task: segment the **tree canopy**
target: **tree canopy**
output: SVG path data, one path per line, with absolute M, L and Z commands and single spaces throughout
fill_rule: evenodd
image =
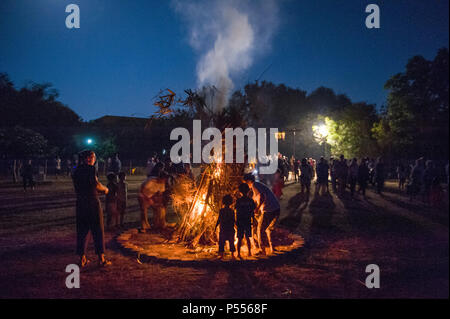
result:
M 58 93 L 49 83 L 41 84 L 31 83 L 19 90 L 15 88 L 12 82 L 6 74 L 2 73 L 0 76 L 0 108 L 2 116 L 0 118 L 0 127 L 6 129 L 12 129 L 17 126 L 30 129 L 42 135 L 48 142 L 49 149 L 43 151 L 47 153 L 56 152 L 69 154 L 75 151 L 72 135 L 79 129 L 82 124 L 80 117 L 71 109 L 67 106 L 56 100 Z
M 401 156 L 414 157 L 418 155 L 430 158 L 443 159 L 448 158 L 448 137 L 449 131 L 448 127 L 449 107 L 449 50 L 444 48 L 439 50 L 435 58 L 430 61 L 421 56 L 415 56 L 409 60 L 406 66 L 406 70 L 393 76 L 386 82 L 385 87 L 389 92 L 386 107 L 381 114 L 381 121 L 374 126 L 374 133 L 380 146 L 386 151 L 397 157 Z

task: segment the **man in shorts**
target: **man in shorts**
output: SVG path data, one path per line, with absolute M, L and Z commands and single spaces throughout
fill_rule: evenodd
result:
M 266 254 L 265 245 L 263 238 L 263 234 L 267 235 L 267 239 L 270 253 L 273 253 L 273 245 L 271 235 L 272 232 L 280 215 L 280 206 L 278 200 L 269 187 L 262 183 L 255 181 L 255 178 L 253 174 L 246 174 L 243 181 L 249 185 L 253 193 L 253 198 L 257 204 L 256 211 L 261 211 L 261 215 L 258 220 L 257 237 L 260 249 L 262 254 Z

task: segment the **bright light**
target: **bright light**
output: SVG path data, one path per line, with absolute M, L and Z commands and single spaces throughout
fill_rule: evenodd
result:
M 318 126 L 318 130 L 319 134 L 323 136 L 324 137 L 328 136 L 328 129 L 326 125 L 324 124 L 322 124 Z
M 326 124 L 322 123 L 318 125 L 313 125 L 312 130 L 313 128 L 313 134 L 316 141 L 320 144 L 327 142 L 327 137 L 329 136 L 329 132 L 328 127 Z
M 86 140 L 86 142 L 89 146 L 90 145 L 93 143 L 93 140 L 89 138 Z
M 277 139 L 278 140 L 285 140 L 285 132 L 277 132 L 275 135 L 275 136 Z

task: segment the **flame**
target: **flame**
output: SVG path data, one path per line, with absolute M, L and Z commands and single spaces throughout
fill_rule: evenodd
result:
M 192 219 L 195 219 L 201 217 L 201 215 L 204 210 L 206 203 L 206 193 L 203 193 L 199 199 L 196 202 L 193 208 L 192 213 Z
M 222 170 L 218 165 L 218 167 L 213 173 L 214 178 L 218 179 L 219 178 L 220 178 L 222 174 Z
M 194 220 L 198 218 L 204 217 L 210 210 L 210 209 L 206 202 L 206 190 L 204 190 L 198 197 L 196 201 L 192 210 L 191 216 L 191 220 Z M 215 170 L 211 174 L 213 178 L 218 179 L 222 176 L 223 170 L 220 166 L 220 164 L 217 164 L 217 166 Z
M 215 185 L 212 187 L 217 187 L 226 174 L 224 163 L 216 163 L 209 166 L 203 173 L 191 206 L 184 216 L 184 221 L 181 227 L 181 240 L 185 240 L 187 238 L 198 238 L 192 243 L 195 247 L 200 237 L 195 236 L 201 236 L 203 232 L 202 230 L 208 229 L 207 237 L 211 239 L 211 232 L 214 228 L 214 225 L 218 211 L 216 212 L 217 199 L 213 193 L 212 195 L 211 185 Z

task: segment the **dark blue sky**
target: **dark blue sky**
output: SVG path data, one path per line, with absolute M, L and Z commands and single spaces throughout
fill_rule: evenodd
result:
M 170 88 L 180 93 L 184 88 L 196 88 L 196 64 L 199 57 L 188 44 L 188 28 L 184 21 L 173 9 L 169 1 L 105 0 L 0 0 L 0 72 L 7 72 L 18 88 L 29 80 L 37 82 L 51 82 L 60 93 L 60 100 L 76 111 L 85 121 L 108 114 L 146 116 L 153 112 L 152 99 L 161 89 Z M 441 47 L 449 47 L 448 23 L 449 0 L 391 0 L 387 1 L 337 0 L 293 1 L 279 1 L 279 25 L 271 42 L 271 49 L 258 58 L 249 69 L 234 77 L 235 88 L 242 88 L 248 81 L 253 82 L 271 63 L 272 65 L 261 79 L 300 88 L 309 92 L 321 85 L 332 88 L 338 93 L 346 93 L 353 101 L 365 101 L 379 105 L 384 104 L 386 93 L 382 87 L 389 76 L 402 71 L 409 57 L 419 54 L 431 59 Z M 81 28 L 69 30 L 65 26 L 65 6 L 71 3 L 79 4 L 81 12 Z M 371 3 L 379 4 L 381 11 L 381 29 L 366 29 L 364 22 L 366 17 L 365 6 Z

